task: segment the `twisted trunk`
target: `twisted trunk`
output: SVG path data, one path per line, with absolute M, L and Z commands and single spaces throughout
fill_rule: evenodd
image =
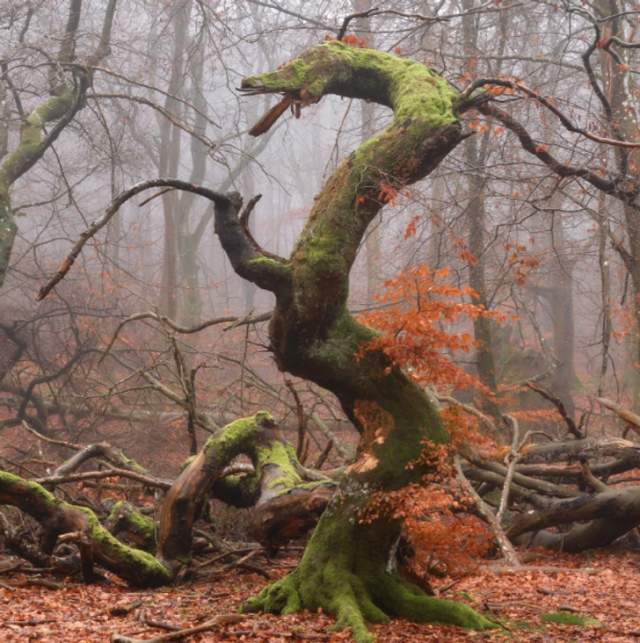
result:
M 379 351 L 367 351 L 360 360 L 354 356 L 375 334 L 352 318 L 346 309 L 350 270 L 367 226 L 384 204 L 382 184 L 398 190 L 428 175 L 464 137 L 454 112 L 456 94 L 443 79 L 419 63 L 372 50 L 351 48 L 340 42 L 330 42 L 310 49 L 277 71 L 244 79 L 242 88 L 251 93 L 281 93 L 306 105 L 330 93 L 373 101 L 392 108 L 395 118 L 385 130 L 367 141 L 341 163 L 318 196 L 305 227 L 288 261 L 261 251 L 231 208 L 216 211 L 216 230 L 236 272 L 275 293 L 277 302 L 270 328 L 271 346 L 281 369 L 310 380 L 333 392 L 361 434 L 357 457 L 314 532 L 298 568 L 291 575 L 267 588 L 248 605 L 248 609 L 282 612 L 322 608 L 336 615 L 340 625 L 350 625 L 357 641 L 371 640 L 364 621 L 381 621 L 391 615 L 483 628 L 493 624 L 464 605 L 433 599 L 386 570 L 392 545 L 400 534 L 401 522 L 384 517 L 371 524 L 361 524 L 358 518 L 374 491 L 389 491 L 420 480 L 424 470 L 406 467 L 421 453 L 425 441 L 444 443 L 449 439 L 426 395 Z M 358 411 L 367 407 L 383 419 L 377 427 Z

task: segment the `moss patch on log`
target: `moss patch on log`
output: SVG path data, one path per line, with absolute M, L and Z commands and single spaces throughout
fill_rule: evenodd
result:
M 84 542 L 83 547 L 89 547 L 95 560 L 104 567 L 137 586 L 156 586 L 169 583 L 172 579 L 171 571 L 153 556 L 147 552 L 131 547 L 121 542 L 102 526 L 93 511 L 87 508 L 74 505 L 58 499 L 50 492 L 38 483 L 26 480 L 12 473 L 0 471 L 0 504 L 9 504 L 17 507 L 40 522 L 44 530 L 53 536 L 52 547 L 58 534 L 72 532 L 80 532 L 80 537 Z
M 540 617 L 543 623 L 588 627 L 600 627 L 602 626 L 601 622 L 591 616 L 573 612 L 562 610 L 544 614 Z
M 124 531 L 137 546 L 146 551 L 150 552 L 155 551 L 157 526 L 153 519 L 144 515 L 129 503 L 125 501 L 118 501 L 113 506 L 105 523 L 110 532 L 117 535 Z

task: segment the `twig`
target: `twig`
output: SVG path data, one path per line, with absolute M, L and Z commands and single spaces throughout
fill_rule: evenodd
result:
M 125 616 L 132 612 L 143 604 L 143 600 L 138 599 L 124 605 L 114 605 L 109 611 L 110 616 Z
M 147 311 L 131 315 L 120 322 L 99 361 L 99 364 L 103 361 L 110 351 L 123 327 L 130 322 L 146 319 L 151 319 L 166 325 L 175 332 L 181 334 L 191 334 L 199 332 L 211 326 L 230 322 L 232 326 L 225 328 L 225 331 L 240 325 L 267 321 L 271 318 L 272 313 L 262 313 L 255 316 L 249 315 L 242 318 L 235 316 L 226 316 L 213 318 L 191 327 L 186 327 L 181 325 L 167 317 L 151 311 Z
M 284 382 L 286 386 L 290 391 L 294 399 L 296 409 L 298 425 L 296 455 L 299 461 L 304 464 L 303 454 L 306 431 L 306 420 L 304 412 L 304 408 L 300 399 L 299 395 L 292 382 L 289 378 L 285 377 Z
M 35 436 L 39 439 L 45 442 L 58 446 L 62 446 L 69 449 L 74 450 L 81 450 L 84 446 L 78 444 L 57 439 L 51 438 L 39 432 L 28 424 L 24 419 L 21 423 L 22 427 Z
M 150 619 L 145 616 L 139 620 L 143 623 L 143 624 L 154 628 L 161 629 L 173 632 L 179 631 L 181 628 L 179 626 Z
M 472 415 L 480 420 L 480 422 L 486 426 L 493 435 L 500 436 L 500 432 L 491 418 L 490 418 L 474 406 L 463 403 L 451 396 L 443 395 L 440 394 L 432 388 L 431 391 L 438 401 L 443 402 L 458 407 L 466 413 Z
M 229 563 L 214 571 L 217 574 L 227 571 L 235 567 L 241 566 L 250 560 L 263 551 L 263 547 L 259 547 L 252 550 L 240 558 Z
M 501 525 L 504 514 L 508 505 L 511 485 L 517 462 L 519 458 L 519 423 L 511 414 L 503 416 L 511 423 L 513 431 L 512 445 L 509 453 L 505 458 L 505 465 L 507 465 L 507 469 L 502 490 L 499 506 L 496 518 L 497 522 Z
M 332 448 L 333 448 L 334 444 L 333 440 L 329 440 L 326 445 L 322 452 L 319 456 L 314 467 L 313 468 L 318 470 L 322 468 L 323 465 L 326 461 Z
M 116 634 L 112 635 L 111 639 L 112 643 L 161 643 L 165 641 L 176 641 L 198 633 L 212 630 L 222 626 L 238 623 L 249 618 L 249 615 L 241 614 L 224 614 L 216 617 L 198 626 L 180 630 L 148 639 L 138 639 Z
M 141 192 L 156 187 L 163 188 L 167 187 L 190 192 L 200 195 L 217 204 L 226 204 L 230 202 L 229 197 L 204 187 L 195 185 L 188 182 L 175 179 L 156 179 L 140 182 L 118 195 L 100 218 L 94 222 L 80 235 L 80 239 L 75 243 L 71 251 L 63 261 L 55 274 L 40 290 L 36 298 L 39 301 L 45 298 L 51 291 L 66 275 L 70 270 L 85 244 L 113 218 L 123 204 Z
M 630 148 L 635 149 L 640 147 L 640 142 L 634 142 L 608 138 L 597 135 L 576 125 L 569 120 L 563 112 L 556 107 L 550 100 L 536 92 L 522 83 L 501 79 L 486 79 L 475 80 L 462 94 L 463 100 L 469 97 L 474 90 L 485 85 L 492 85 L 520 91 L 529 97 L 535 100 L 545 107 L 558 117 L 562 124 L 567 130 L 581 135 L 588 139 L 598 143 L 626 148 Z
M 312 412 L 309 417 L 328 440 L 332 441 L 336 450 L 343 459 L 347 461 L 351 459 L 352 455 L 340 442 L 332 431 L 327 425 L 316 413 Z
M 341 26 L 337 34 L 336 39 L 339 41 L 344 40 L 343 39 L 346 34 L 347 29 L 351 21 L 358 18 L 365 18 L 369 17 L 373 15 L 379 15 L 379 10 L 375 7 L 368 10 L 362 12 L 354 13 L 348 15 L 344 18 Z
M 110 468 L 105 470 L 76 473 L 62 476 L 53 476 L 35 479 L 39 484 L 44 484 L 54 486 L 58 484 L 94 479 L 99 479 L 111 477 L 123 477 L 135 480 L 151 487 L 155 487 L 167 490 L 171 487 L 171 482 L 136 472 L 119 468 Z
M 455 455 L 454 462 L 459 480 L 474 501 L 478 510 L 487 521 L 494 534 L 497 542 L 508 565 L 516 568 L 521 567 L 516 551 L 490 508 L 477 492 L 471 483 L 464 474 L 461 464 L 460 455 Z
M 250 553 L 259 550 L 253 546 L 249 548 L 243 548 L 235 550 L 232 550 L 219 554 L 212 558 L 196 565 L 194 569 L 197 571 L 203 568 L 211 565 L 229 556 L 236 554 L 244 554 L 248 552 Z
M 525 384 L 528 388 L 534 391 L 547 400 L 554 404 L 566 424 L 569 431 L 572 434 L 578 439 L 583 439 L 585 436 L 582 431 L 578 428 L 573 419 L 569 415 L 563 402 L 557 397 L 545 389 L 528 380 Z

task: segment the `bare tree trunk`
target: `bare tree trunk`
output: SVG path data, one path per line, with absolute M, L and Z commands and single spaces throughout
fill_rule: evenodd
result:
M 604 110 L 614 137 L 629 141 L 637 139 L 638 127 L 635 112 L 626 108 L 633 103 L 633 98 L 629 93 L 628 65 L 624 64 L 617 64 L 613 57 L 601 51 L 600 58 L 603 81 L 609 108 Z M 619 243 L 616 247 L 630 275 L 633 292 L 632 304 L 636 327 L 634 335 L 635 343 L 632 360 L 629 368 L 633 375 L 633 391 L 634 409 L 640 409 L 640 374 L 637 369 L 640 362 L 640 220 L 636 208 L 623 204 L 623 212 L 627 236 L 628 250 Z M 594 4 L 597 12 L 602 18 L 608 18 L 602 22 L 601 37 L 605 39 L 615 36 L 625 40 L 624 26 L 625 22 L 617 15 L 620 10 L 617 2 L 610 0 L 596 0 Z M 638 177 L 640 164 L 640 151 L 614 147 L 614 153 L 621 177 Z M 621 53 L 624 63 L 628 56 L 628 50 L 622 48 Z
M 171 319 L 176 319 L 178 310 L 178 226 L 177 221 L 180 214 L 177 209 L 179 200 L 176 192 L 171 191 L 162 195 L 162 201 L 164 225 L 164 236 L 162 262 L 162 270 L 159 307 L 162 312 Z M 179 0 L 175 13 L 173 57 L 166 98 L 164 107 L 168 112 L 179 116 L 181 112 L 181 103 L 171 97 L 178 95 L 182 86 L 185 66 L 184 59 L 187 41 L 187 36 L 192 0 Z M 160 127 L 161 132 L 159 166 L 160 176 L 176 177 L 180 160 L 181 130 L 166 119 L 162 119 Z
M 550 300 L 553 329 L 554 352 L 557 360 L 557 364 L 553 376 L 552 385 L 554 393 L 563 403 L 568 415 L 573 419 L 575 410 L 572 393 L 577 378 L 574 365 L 575 341 L 574 337 L 575 333 L 573 294 L 573 267 L 566 253 L 564 230 L 561 216 L 554 216 L 552 224 L 552 247 L 554 268 L 552 279 L 554 285 L 551 289 Z
M 487 309 L 491 308 L 487 295 L 485 271 L 486 256 L 485 239 L 486 222 L 485 199 L 485 180 L 482 174 L 490 137 L 486 133 L 482 138 L 480 147 L 476 136 L 467 139 L 463 147 L 469 173 L 468 184 L 469 195 L 466 210 L 466 217 L 468 224 L 468 248 L 473 258 L 469 265 L 469 283 L 475 293 L 474 301 Z M 478 377 L 484 386 L 495 395 L 497 391 L 496 371 L 492 341 L 492 321 L 484 316 L 479 316 L 473 320 L 475 339 L 477 343 L 476 354 L 476 365 Z M 465 55 L 470 59 L 475 60 L 477 55 L 476 45 L 477 33 L 474 16 L 468 14 L 463 17 L 463 26 Z M 500 411 L 494 399 L 484 396 L 482 403 L 483 410 L 494 417 L 500 417 Z M 463 5 L 467 12 L 474 6 L 471 0 L 464 0 Z

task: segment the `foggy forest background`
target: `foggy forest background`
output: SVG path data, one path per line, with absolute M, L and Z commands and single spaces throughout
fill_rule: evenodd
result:
M 67 278 L 41 303 L 34 298 L 79 236 L 120 191 L 151 177 L 175 177 L 223 191 L 238 190 L 246 199 L 263 194 L 250 223 L 260 245 L 284 257 L 290 252 L 316 194 L 338 161 L 386 123 L 390 113 L 382 107 L 331 96 L 304 110 L 299 120 L 287 115 L 266 135 L 255 139 L 246 134 L 273 99 L 243 97 L 236 91 L 242 77 L 274 68 L 312 44 L 333 36 L 344 15 L 372 8 L 369 2 L 156 1 L 126 0 L 115 14 L 108 55 L 96 65 L 83 107 L 37 163 L 10 188 L 18 231 L 0 302 L 0 432 L 6 445 L 0 464 L 31 469 L 39 447 L 19 440 L 25 418 L 46 436 L 62 428 L 73 442 L 107 436 L 144 462 L 159 461 L 173 471 L 195 444 L 185 436 L 184 419 L 190 397 L 180 376 L 176 352 L 194 369 L 198 445 L 212 428 L 266 406 L 292 431 L 297 426 L 295 391 L 303 397 L 313 451 L 323 452 L 333 433 L 349 426 L 332 397 L 311 384 L 282 377 L 270 359 L 265 321 L 251 321 L 272 310 L 273 296 L 236 276 L 212 231 L 213 208 L 190 193 L 164 192 L 128 202 L 104 231 L 87 245 Z M 570 413 L 603 431 L 602 409 L 593 399 L 602 395 L 630 407 L 636 404 L 638 348 L 635 321 L 638 293 L 624 259 L 630 233 L 622 202 L 573 178 L 562 179 L 526 152 L 500 124 L 477 116 L 466 123 L 477 133 L 447 157 L 430 179 L 396 196 L 370 228 L 351 276 L 350 309 L 357 312 L 378 308 L 385 281 L 416 265 L 448 269 L 452 285 L 474 287 L 486 308 L 506 314 L 505 321 L 491 324 L 496 389 L 505 408 L 534 411 L 554 408 L 539 396 L 516 385 L 533 378 L 554 391 Z M 593 28 L 577 2 L 520 2 L 503 11 L 498 2 L 444 1 L 375 3 L 392 13 L 354 21 L 355 34 L 370 46 L 424 62 L 460 88 L 476 77 L 519 78 L 587 129 L 599 131 L 606 119 L 581 57 L 593 43 Z M 2 2 L 1 6 L 0 155 L 6 155 L 18 141 L 21 116 L 47 97 L 68 2 Z M 516 95 L 503 97 L 510 114 L 526 125 L 536 143 L 576 166 L 588 166 L 605 176 L 616 162 L 615 149 L 567 132 L 541 104 Z M 639 94 L 632 66 L 638 49 L 627 48 L 620 63 L 598 50 L 591 59 L 615 109 L 635 117 Z M 84 61 L 97 45 L 107 2 L 86 0 L 74 58 Z M 473 374 L 477 360 L 473 351 L 451 356 Z M 475 332 L 471 322 L 460 322 L 451 332 Z M 198 333 L 175 332 L 220 319 Z M 633 38 L 638 22 L 628 20 L 625 37 Z M 458 390 L 459 399 L 471 401 L 476 394 Z M 120 326 L 131 315 L 153 314 Z M 638 172 L 632 154 L 628 172 Z

